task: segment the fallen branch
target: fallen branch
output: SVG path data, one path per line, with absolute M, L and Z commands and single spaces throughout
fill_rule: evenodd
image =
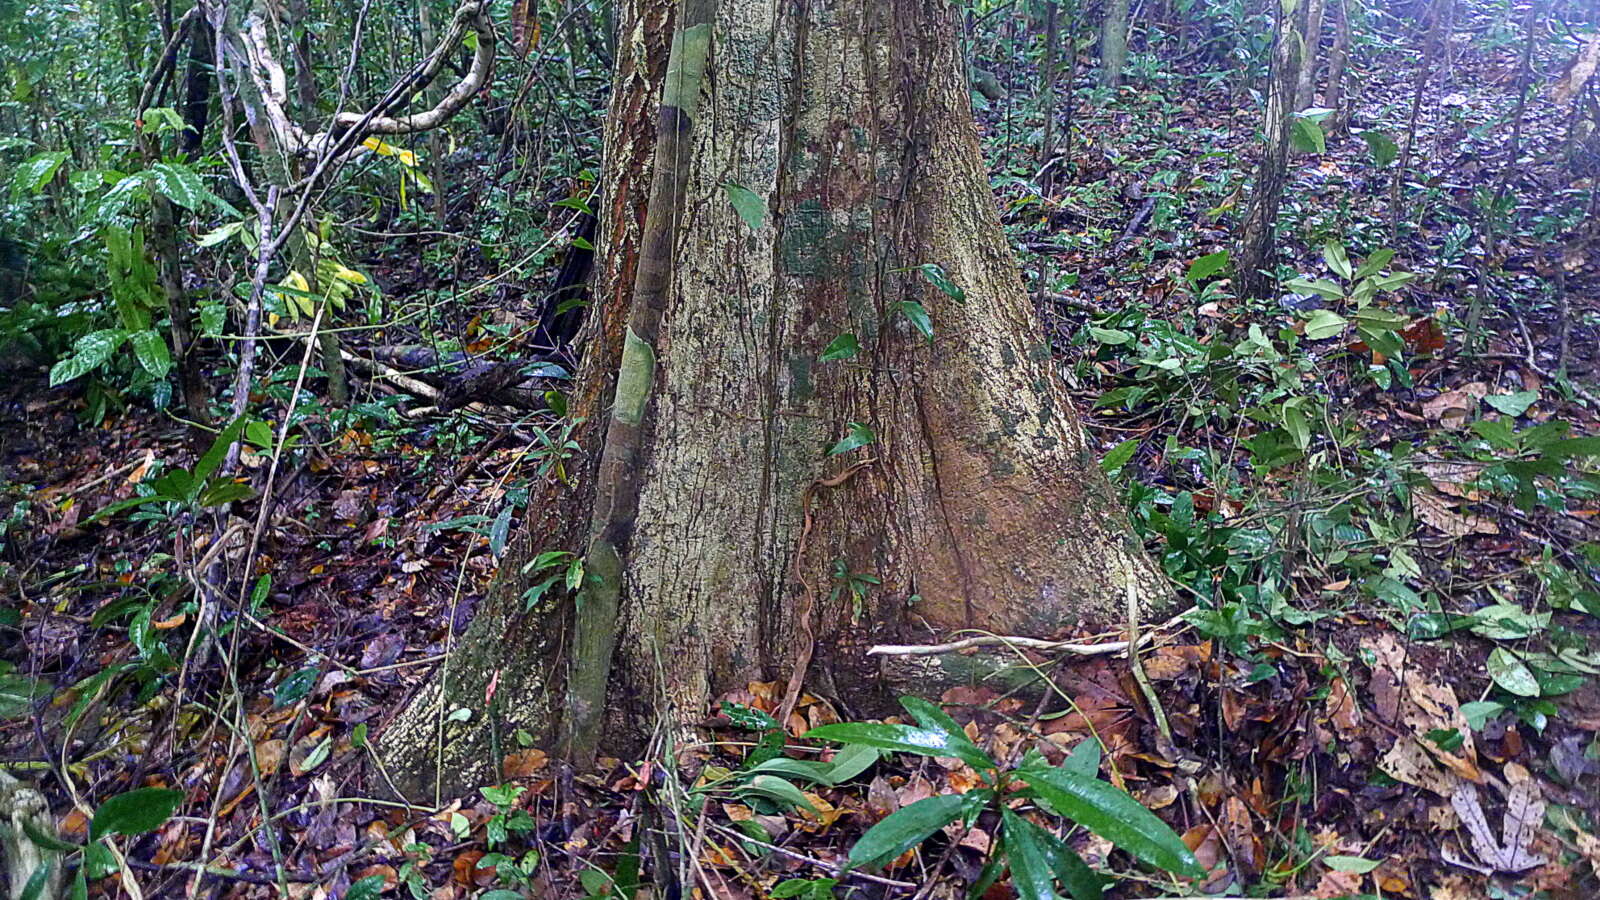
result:
M 1028 637 L 981 634 L 976 636 L 942 644 L 922 645 L 874 645 L 865 652 L 869 656 L 929 656 L 981 647 L 1005 647 L 1068 655 L 1090 657 L 1126 653 L 1131 645 L 1127 640 L 1092 643 L 1056 641 Z M 1151 641 L 1154 634 L 1184 622 L 1184 613 L 1180 613 L 1138 637 L 1137 644 L 1140 648 Z
M 866 650 L 867 656 L 930 656 L 980 647 L 1001 646 L 1035 650 L 1040 652 L 1084 656 L 1099 656 L 1126 653 L 1131 642 L 1125 640 L 1092 644 L 1087 644 L 1016 636 L 983 635 L 947 643 L 930 645 L 875 645 Z M 1149 641 L 1151 635 L 1143 635 L 1140 640 L 1141 646 Z

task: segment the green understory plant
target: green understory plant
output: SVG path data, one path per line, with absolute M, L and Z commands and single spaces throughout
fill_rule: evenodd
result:
M 1186 878 L 1201 878 L 1205 873 L 1198 860 L 1170 827 L 1126 793 L 1095 777 L 1101 760 L 1098 744 L 1088 739 L 1060 766 L 1051 766 L 1037 750 L 1031 750 L 1014 766 L 1002 765 L 967 737 L 961 726 L 933 702 L 905 696 L 900 702 L 917 724 L 839 723 L 812 728 L 804 737 L 922 756 L 959 759 L 977 771 L 983 785 L 965 793 L 937 795 L 912 803 L 878 822 L 857 841 L 848 855 L 848 868 L 881 868 L 953 823 L 971 829 L 981 819 L 997 825 L 999 837 L 970 896 L 981 896 L 1008 870 L 1017 895 L 1025 900 L 1054 900 L 1058 883 L 1073 900 L 1099 900 L 1107 881 L 1089 867 L 1060 834 L 1034 820 L 1061 818 L 1088 829 L 1155 869 Z

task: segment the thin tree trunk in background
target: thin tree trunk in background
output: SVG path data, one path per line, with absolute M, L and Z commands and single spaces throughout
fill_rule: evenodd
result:
M 1331 130 L 1342 131 L 1348 124 L 1346 112 L 1341 108 L 1344 101 L 1343 83 L 1345 79 L 1351 36 L 1351 29 L 1347 0 L 1336 0 L 1335 39 L 1329 54 L 1327 76 L 1321 106 L 1333 110 Z
M 1043 128 L 1037 163 L 1041 166 L 1046 166 L 1051 158 L 1054 141 L 1054 129 L 1056 110 L 1056 84 L 1057 80 L 1058 10 L 1055 0 L 1046 0 L 1044 38 L 1045 46 L 1043 63 L 1041 108 L 1043 117 Z M 1053 173 L 1048 171 L 1043 175 L 1044 183 L 1039 186 L 1047 196 Z
M 443 158 L 445 145 L 441 135 L 441 129 L 432 129 L 426 135 L 429 176 L 433 185 L 432 197 L 437 228 L 448 229 L 446 201 L 447 184 L 444 178 Z M 437 35 L 433 20 L 430 0 L 418 0 L 417 11 L 423 46 L 429 48 L 436 45 Z M 437 85 L 432 85 L 424 93 L 430 106 L 438 102 L 440 91 Z M 537 4 L 529 15 L 538 16 Z M 507 123 L 507 134 L 512 129 Z
M 1402 197 L 1403 185 L 1412 159 L 1421 106 L 1426 85 L 1430 75 L 1441 22 L 1437 5 L 1448 0 L 1435 0 L 1427 8 L 1427 24 L 1423 31 L 1423 48 L 1422 55 L 1415 77 L 1406 134 L 1398 165 L 1395 170 L 1390 199 L 1390 245 L 1398 241 L 1398 230 L 1402 212 Z
M 205 132 L 208 124 L 210 104 L 214 88 L 214 34 L 206 16 L 199 16 L 191 26 L 191 37 L 184 79 L 183 117 L 186 127 L 180 139 L 180 151 L 191 160 L 198 158 L 203 145 Z
M 584 550 L 594 514 L 618 554 L 592 553 L 589 571 L 611 579 L 580 591 L 581 617 L 602 587 L 618 592 L 599 743 L 609 754 L 633 753 L 658 719 L 669 735 L 704 716 L 719 695 L 753 681 L 795 681 L 859 714 L 886 711 L 896 692 L 931 694 L 1013 664 L 1001 655 L 869 658 L 868 645 L 978 628 L 997 633 L 1048 635 L 1125 621 L 1128 587 L 1158 607 L 1169 599 L 1161 578 L 1130 539 L 1125 516 L 1065 395 L 999 224 L 976 134 L 956 40 L 956 8 L 942 0 L 849 0 L 804 6 L 779 0 L 718 0 L 700 110 L 689 132 L 657 42 L 620 41 L 607 129 L 602 232 L 587 347 L 571 400 L 585 449 L 605 448 L 599 473 L 587 459 L 572 491 L 529 506 L 536 519 L 501 568 L 505 579 L 483 606 L 449 665 L 382 737 L 385 764 L 406 791 L 493 777 L 495 734 L 525 727 L 544 746 L 593 690 L 593 659 L 561 665 L 562 651 L 602 635 L 574 636 L 570 601 L 548 596 L 524 615 L 523 591 L 548 574 L 521 570 L 541 550 Z M 681 148 L 682 193 L 662 291 L 635 290 L 663 260 L 653 249 L 655 196 L 642 175 L 674 143 Z M 657 35 L 677 3 L 634 0 L 619 7 L 621 34 Z M 635 494 L 608 470 L 617 415 L 634 435 Z M 658 338 L 637 326 L 635 303 L 660 304 Z M 933 264 L 962 292 L 961 300 L 935 287 L 919 267 Z M 466 723 L 449 714 L 458 707 L 479 710 L 492 683 L 496 707 Z M 820 359 L 847 334 L 855 351 L 845 359 Z M 611 492 L 624 517 L 594 502 Z M 864 445 L 830 454 L 851 433 Z M 669 136 L 649 124 L 665 108 Z
M 1101 86 L 1114 87 L 1121 85 L 1123 80 L 1123 70 L 1126 64 L 1130 0 L 1107 0 L 1101 32 L 1100 47 L 1101 70 L 1099 79 Z
M 1307 6 L 1305 14 L 1304 55 L 1300 63 L 1297 77 L 1294 104 L 1295 111 L 1303 110 L 1313 105 L 1315 97 L 1316 79 L 1318 68 L 1317 61 L 1320 54 L 1320 39 L 1325 6 L 1325 0 L 1306 0 Z
M 1275 30 L 1264 125 L 1265 141 L 1255 183 L 1241 228 L 1237 266 L 1241 297 L 1263 298 L 1275 283 L 1275 278 L 1269 269 L 1274 263 L 1275 225 L 1287 176 L 1294 97 L 1300 62 L 1296 15 L 1283 11 L 1282 4 L 1275 4 Z
M 1488 302 L 1488 290 L 1492 266 L 1498 263 L 1496 219 L 1518 168 L 1528 95 L 1531 87 L 1534 47 L 1541 22 L 1540 14 L 1545 5 L 1536 0 L 1531 0 L 1524 22 L 1524 41 L 1518 67 L 1516 83 L 1518 94 L 1512 119 L 1513 128 L 1506 150 L 1506 157 L 1498 177 L 1496 189 L 1487 209 L 1481 209 L 1484 252 L 1481 257 L 1477 289 L 1465 323 L 1466 343 L 1469 349 L 1475 349 L 1479 342 L 1479 327 Z

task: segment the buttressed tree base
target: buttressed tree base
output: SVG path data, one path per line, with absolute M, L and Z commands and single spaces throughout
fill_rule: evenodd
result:
M 689 3 L 676 22 L 674 4 L 643 0 L 624 5 L 607 136 L 601 240 L 588 347 L 573 400 L 588 465 L 537 508 L 500 581 L 446 666 L 384 734 L 381 750 L 399 787 L 418 796 L 498 779 L 492 761 L 519 728 L 549 748 L 564 734 L 577 751 L 625 755 L 665 718 L 669 732 L 704 716 L 717 694 L 756 679 L 794 682 L 867 715 L 897 691 L 928 695 L 984 675 L 983 661 L 961 656 L 868 657 L 873 643 L 934 643 L 964 629 L 1044 637 L 1126 622 L 1129 585 L 1151 606 L 1169 599 L 1162 582 L 1137 546 L 1065 394 L 1000 227 L 978 147 L 952 7 L 937 0 L 811 4 L 733 0 Z M 588 581 L 576 599 L 547 594 L 529 609 L 525 587 L 548 575 L 525 564 L 551 549 L 588 554 Z M 595 703 L 574 680 L 593 678 L 598 665 L 605 694 Z M 610 593 L 615 619 L 587 622 Z M 618 420 L 631 432 L 617 475 Z M 572 723 L 589 713 L 599 729 L 586 738 Z

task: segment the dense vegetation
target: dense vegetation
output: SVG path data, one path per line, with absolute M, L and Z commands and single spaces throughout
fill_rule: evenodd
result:
M 960 50 L 990 190 L 970 206 L 978 259 L 992 205 L 1047 343 L 967 347 L 987 317 L 1019 319 L 967 259 L 877 255 L 881 229 L 802 229 L 803 198 L 849 192 L 786 158 L 765 193 L 748 175 L 760 126 L 728 138 L 740 151 L 717 156 L 728 100 L 749 86 L 728 32 L 770 18 L 774 47 L 857 4 L 420 0 L 0 1 L 0 840 L 12 895 L 377 897 L 1589 897 L 1600 891 L 1600 10 L 1571 0 L 894 1 L 880 13 L 894 22 L 949 22 L 951 34 L 901 37 Z M 1124 543 L 1094 508 L 1102 474 L 1148 555 L 1149 575 L 1095 585 L 1080 621 L 1013 635 L 949 627 L 904 543 L 875 563 L 860 547 L 927 397 L 898 393 L 901 377 L 963 388 L 1054 369 L 1067 389 L 1029 384 L 1011 438 L 1058 414 L 1084 430 L 1083 470 L 1049 469 L 1064 494 L 1057 522 L 1089 521 L 1106 548 Z M 686 465 L 716 467 L 764 434 L 804 433 L 816 474 L 793 475 L 771 547 L 750 535 L 749 567 L 765 561 L 794 580 L 749 634 L 777 636 L 738 684 L 684 653 L 629 649 L 648 599 L 681 574 L 631 570 L 624 540 L 639 496 L 605 460 L 651 458 L 650 439 L 712 448 Z M 782 432 L 778 404 L 701 413 L 671 393 L 639 439 L 622 336 L 654 345 L 667 371 L 691 342 L 642 330 L 632 295 L 696 297 L 684 281 L 650 283 L 652 217 L 718 224 L 667 238 L 665 264 L 748 284 L 818 258 L 867 261 L 815 290 L 857 313 L 806 353 L 719 374 L 750 383 L 867 385 L 832 422 Z M 963 210 L 961 185 L 940 193 L 916 180 L 960 170 L 918 137 L 878 147 L 878 132 L 829 135 L 902 159 L 921 210 Z M 907 82 L 869 88 L 964 122 L 965 99 Z M 421 720 L 434 772 L 399 762 L 396 722 Z M 994 549 L 953 532 L 929 557 Z M 882 661 L 881 690 L 869 697 L 846 679 Z M 741 341 L 749 320 L 700 335 L 704 346 Z M 727 502 L 709 483 L 683 491 L 692 506 Z M 1008 560 L 957 560 L 962 572 L 1019 568 Z M 524 648 L 511 662 L 482 662 L 485 645 Z M 958 493 L 927 451 L 937 496 Z M 527 709 L 566 709 L 548 732 Z M 696 152 L 702 171 L 655 171 Z M 716 192 L 683 204 L 686 187 L 709 179 Z M 708 698 L 679 692 L 674 676 L 701 682 Z

